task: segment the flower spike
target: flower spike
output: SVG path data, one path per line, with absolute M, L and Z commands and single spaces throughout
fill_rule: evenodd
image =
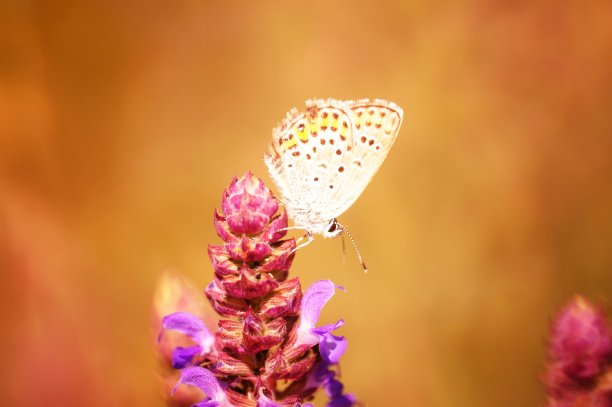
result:
M 343 393 L 343 387 L 332 368 L 347 349 L 347 339 L 332 333 L 345 323 L 341 318 L 337 323 L 316 327 L 322 308 L 333 296 L 338 287 L 328 280 L 317 281 L 303 294 L 299 278 L 287 278 L 295 253 L 296 243 L 293 238 L 285 239 L 288 215 L 262 181 L 249 172 L 240 178 L 235 178 L 224 192 L 220 212 L 215 211 L 213 218 L 217 233 L 222 240 L 221 244 L 209 245 L 208 252 L 215 275 L 204 291 L 213 309 L 221 316 L 216 333 L 211 334 L 201 320 L 190 313 L 176 312 L 163 318 L 160 339 L 165 330 L 177 331 L 191 339 L 195 345 L 175 348 L 172 354 L 172 366 L 180 371 L 179 385 L 185 384 L 197 387 L 207 395 L 195 407 L 314 407 L 310 403 L 317 390 L 324 389 L 329 397 L 328 407 L 354 406 L 355 397 Z

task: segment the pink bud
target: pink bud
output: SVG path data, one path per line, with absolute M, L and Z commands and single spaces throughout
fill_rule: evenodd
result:
M 298 278 L 295 278 L 281 283 L 279 287 L 266 296 L 260 303 L 259 311 L 262 316 L 268 317 L 287 316 L 296 315 L 299 311 L 302 296 L 300 283 Z
M 282 352 L 277 352 L 269 357 L 265 365 L 265 374 L 276 379 L 298 380 L 313 368 L 317 360 L 317 354 L 311 350 L 307 350 L 298 357 L 291 360 L 285 358 Z
M 248 307 L 247 301 L 243 299 L 230 296 L 220 287 L 216 279 L 214 279 L 205 290 L 206 295 L 214 309 L 221 315 L 225 317 L 232 317 L 236 316 L 241 317 L 243 316 Z
M 249 172 L 239 179 L 234 179 L 229 187 L 225 192 L 222 201 L 222 206 L 228 226 L 232 233 L 237 234 L 256 234 L 261 232 L 276 212 L 278 208 L 278 203 L 269 190 L 262 181 Z
M 302 291 L 298 278 L 287 280 L 297 245 L 294 238 L 282 240 L 287 233 L 288 217 L 284 208 L 279 209 L 277 201 L 263 182 L 249 173 L 238 179 L 235 178 L 224 193 L 222 201 L 222 213 L 214 212 L 214 227 L 224 243 L 217 245 L 209 245 L 208 252 L 214 271 L 214 278 L 204 291 L 215 312 L 226 318 L 218 322 L 218 330 L 210 341 L 201 341 L 202 325 L 199 319 L 176 312 L 164 317 L 165 329 L 176 331 L 192 341 L 167 353 L 174 367 L 182 370 L 180 383 L 198 387 L 205 392 L 222 388 L 225 398 L 207 396 L 220 405 L 249 406 L 295 406 L 311 399 L 317 388 L 326 387 L 330 400 L 329 406 L 352 406 L 354 401 L 341 390 L 330 393 L 333 375 L 312 385 L 311 375 L 318 362 L 335 365 L 346 348 L 346 339 L 330 333 L 343 323 L 315 327 L 322 304 L 329 299 L 327 294 L 323 299 L 313 299 L 312 286 L 309 291 L 305 317 Z M 335 286 L 329 280 L 314 285 L 323 285 L 333 293 Z M 198 405 L 210 405 L 206 400 Z
M 243 335 L 243 342 L 245 347 L 249 353 L 254 354 L 261 351 L 269 349 L 279 344 L 284 340 L 286 333 L 286 324 L 284 318 L 277 318 L 266 322 L 261 318 L 253 314 L 249 314 L 244 320 Z
M 242 379 L 256 383 L 256 378 L 254 374 L 257 370 L 254 358 L 250 357 L 241 357 L 239 358 L 220 351 L 215 371 L 218 373 L 230 376 L 238 376 Z
M 236 274 L 224 276 L 221 282 L 222 287 L 229 295 L 240 298 L 251 299 L 265 295 L 278 286 L 280 282 L 270 273 L 262 273 L 261 271 L 252 269 L 245 264 Z

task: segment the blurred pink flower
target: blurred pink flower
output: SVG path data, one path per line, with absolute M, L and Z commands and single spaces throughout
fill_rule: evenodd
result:
M 550 360 L 545 378 L 545 383 L 549 394 L 548 407 L 577 407 L 581 406 L 608 407 L 612 406 L 612 330 L 603 312 L 581 296 L 576 296 L 563 308 L 559 312 L 553 323 L 550 340 Z

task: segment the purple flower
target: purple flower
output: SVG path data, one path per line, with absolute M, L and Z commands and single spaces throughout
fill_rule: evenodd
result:
M 172 364 L 174 368 L 180 369 L 191 364 L 196 355 L 202 356 L 209 353 L 213 350 L 214 337 L 209 331 L 201 320 L 189 313 L 183 312 L 178 312 L 165 316 L 162 321 L 162 331 L 160 332 L 158 340 L 160 340 L 165 330 L 173 330 L 182 333 L 194 341 L 197 345 L 189 347 L 177 347 L 173 352 Z
M 232 407 L 222 387 L 216 377 L 209 371 L 200 367 L 188 367 L 181 370 L 181 373 L 179 381 L 171 393 L 174 393 L 179 385 L 184 384 L 195 386 L 206 394 L 206 399 L 196 404 L 197 407 Z
M 343 394 L 343 384 L 339 381 L 335 379 L 331 379 L 328 383 L 325 384 L 325 389 L 327 394 L 330 399 L 326 407 L 350 407 L 354 405 L 356 399 L 352 394 Z
M 344 394 L 343 391 L 344 385 L 335 377 L 337 376 L 336 372 L 332 369 L 333 365 L 325 361 L 320 361 L 315 367 L 308 376 L 304 386 L 307 389 L 316 389 L 323 387 L 329 399 L 327 407 L 348 407 L 353 406 L 357 399 L 351 394 Z
M 347 347 L 347 341 L 345 337 L 331 334 L 331 332 L 342 326 L 345 322 L 341 319 L 334 324 L 329 324 L 316 328 L 315 326 L 320 316 L 321 311 L 323 307 L 335 293 L 336 286 L 329 280 L 322 280 L 314 283 L 307 291 L 302 301 L 301 314 L 295 345 L 297 347 L 304 345 L 310 347 L 320 344 L 320 353 L 324 360 L 330 363 L 337 363 Z

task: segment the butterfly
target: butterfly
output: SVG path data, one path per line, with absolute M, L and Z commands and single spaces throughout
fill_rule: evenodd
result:
M 403 112 L 399 106 L 384 100 L 368 100 L 344 101 L 331 99 L 306 101 L 306 109 L 301 112 L 294 108 L 288 113 L 286 118 L 273 130 L 272 140 L 263 158 L 271 176 L 280 191 L 280 198 L 294 222 L 294 228 L 306 230 L 310 242 L 316 233 L 327 237 L 335 237 L 348 230 L 335 219 L 350 207 L 362 193 L 382 164 L 395 140 L 402 122 Z

